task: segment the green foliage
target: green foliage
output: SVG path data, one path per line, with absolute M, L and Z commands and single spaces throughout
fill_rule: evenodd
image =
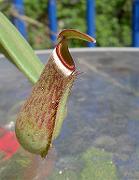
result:
M 42 26 L 35 26 L 29 23 L 27 24 L 28 26 L 28 35 L 29 41 L 31 45 L 34 49 L 43 49 L 52 47 L 51 41 L 50 41 L 48 28 L 45 27 L 48 27 L 48 19 L 47 10 L 48 0 L 35 0 L 29 1 L 31 0 L 26 0 L 24 1 L 25 7 L 25 12 L 26 16 L 30 17 L 35 20 L 42 24 Z
M 96 0 L 96 7 L 97 12 L 96 19 L 96 26 L 97 32 L 96 30 L 97 40 L 97 45 L 102 46 L 130 46 L 131 44 L 131 9 L 132 5 L 130 0 L 114 0 L 108 1 L 110 0 L 105 0 L 99 1 L 101 0 Z
M 44 17 L 46 17 L 46 12 L 48 1 L 49 0 L 30 0 L 32 1 L 28 0 L 24 0 L 26 14 L 27 16 L 31 16 L 32 18 L 40 21 L 40 19 L 43 23 L 45 21 Z
M 9 16 L 10 10 L 10 5 L 9 1 L 0 0 L 0 11 L 4 12 L 7 16 Z
M 30 46 L 26 41 L 20 34 L 17 30 L 10 22 L 1 12 L 0 14 L 0 52 L 1 52 L 19 68 L 30 80 L 31 81 L 34 83 L 37 81 L 42 71 L 43 67 L 43 65 L 34 52 Z
M 126 46 L 131 46 L 131 20 L 132 0 L 96 0 L 96 32 L 97 46 L 119 46 L 117 47 Z M 48 27 L 48 16 L 47 12 L 48 0 L 25 0 L 25 12 L 28 17 L 34 19 L 40 23 L 42 23 L 42 27 L 32 25 L 34 24 L 27 23 L 28 31 L 29 42 L 35 49 L 50 48 L 52 47 L 52 45 L 49 37 L 50 33 Z M 57 6 L 58 28 L 59 30 L 72 28 L 80 30 L 82 32 L 86 32 L 86 0 L 62 0 L 57 2 Z M 86 46 L 86 42 L 76 41 L 72 40 L 71 45 L 73 47 L 80 47 Z M 2 4 L 3 0 L 1 3 Z

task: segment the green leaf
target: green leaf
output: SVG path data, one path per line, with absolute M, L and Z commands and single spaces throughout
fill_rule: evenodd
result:
M 43 65 L 39 59 L 35 54 L 33 50 L 27 42 L 18 31 L 6 17 L 0 12 L 0 51 L 12 62 L 28 77 L 30 81 L 34 83 L 37 82 L 38 78 L 39 78 L 44 66 Z

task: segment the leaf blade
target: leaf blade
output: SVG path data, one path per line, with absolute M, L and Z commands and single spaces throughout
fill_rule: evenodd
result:
M 37 56 L 35 54 L 33 50 L 30 46 L 10 21 L 0 12 L 0 48 L 2 53 L 9 59 L 29 78 L 31 82 L 36 83 L 42 71 L 44 66 Z

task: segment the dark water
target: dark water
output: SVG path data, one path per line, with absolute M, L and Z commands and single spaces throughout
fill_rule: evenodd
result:
M 81 52 L 72 52 L 73 56 L 76 60 L 78 69 L 81 73 L 75 83 L 70 98 L 68 105 L 68 116 L 64 122 L 60 136 L 54 141 L 53 147 L 48 155 L 48 158 L 42 161 L 39 157 L 29 154 L 20 148 L 10 159 L 0 163 L 0 179 L 9 180 L 13 179 L 56 180 L 74 180 L 78 179 L 85 180 L 111 180 L 115 179 L 128 180 L 139 180 L 139 77 L 139 51 L 133 52 L 129 52 L 125 51 L 121 52 L 117 52 L 107 51 L 103 52 L 99 51 Z M 0 126 L 9 129 L 14 130 L 14 124 L 17 112 L 30 91 L 32 86 L 24 76 L 9 62 L 1 57 L 0 62 Z M 43 53 L 40 57 L 45 63 L 47 58 L 49 56 Z

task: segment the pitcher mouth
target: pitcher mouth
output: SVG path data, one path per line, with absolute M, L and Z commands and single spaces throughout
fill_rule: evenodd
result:
M 67 40 L 65 39 L 63 39 L 56 47 L 56 52 L 60 60 L 65 67 L 70 70 L 73 71 L 75 70 L 75 64 L 73 60 L 73 59 L 70 54 L 68 48 Z

